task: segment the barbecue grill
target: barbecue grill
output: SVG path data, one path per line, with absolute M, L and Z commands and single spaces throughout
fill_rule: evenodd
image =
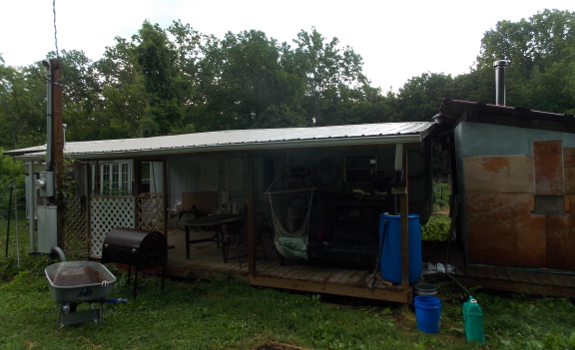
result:
M 151 268 L 162 267 L 162 293 L 164 289 L 165 271 L 165 266 L 167 258 L 167 243 L 166 238 L 161 232 L 143 230 L 128 228 L 115 228 L 110 231 L 105 238 L 102 253 L 102 263 L 120 263 L 128 265 L 128 282 L 130 279 L 131 266 L 135 266 L 135 274 L 133 294 L 135 300 L 138 280 L 138 274 L 140 270 Z

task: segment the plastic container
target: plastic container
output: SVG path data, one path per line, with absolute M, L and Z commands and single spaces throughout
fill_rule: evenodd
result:
M 380 263 L 382 278 L 391 282 L 398 283 L 402 283 L 402 250 L 401 227 L 401 215 L 390 215 L 386 214 L 380 214 L 379 239 L 381 245 L 383 237 L 383 245 Z M 409 267 L 409 283 L 414 283 L 418 281 L 422 272 L 421 229 L 419 219 L 419 215 L 411 214 L 408 217 Z
M 415 297 L 416 296 L 436 296 L 437 294 L 437 287 L 433 285 L 429 284 L 419 283 L 421 284 L 417 284 L 413 285 L 413 289 Z
M 483 315 L 480 307 L 476 300 L 470 295 L 468 301 L 463 303 L 463 313 L 465 329 L 465 334 L 468 341 L 477 341 L 485 344 L 485 340 L 483 326 Z
M 432 296 L 416 296 L 414 299 L 414 304 L 416 316 L 416 321 L 417 327 L 421 332 L 433 334 L 440 332 L 440 327 L 441 309 L 442 307 L 440 299 Z

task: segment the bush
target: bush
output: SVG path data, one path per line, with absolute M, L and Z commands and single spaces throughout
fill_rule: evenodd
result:
M 421 230 L 422 240 L 431 241 L 447 241 L 449 237 L 449 231 L 451 223 L 451 218 L 446 215 L 437 214 L 433 214 L 430 218 L 426 225 L 421 226 Z
M 14 203 L 20 203 L 19 198 L 25 197 L 24 176 L 21 163 L 13 159 L 12 157 L 3 155 L 3 149 L 0 147 L 0 219 L 6 217 L 8 210 L 8 205 L 11 204 L 12 214 L 14 209 Z M 12 201 L 10 204 L 10 194 L 12 183 L 16 187 L 12 194 Z M 23 208 L 23 203 L 18 205 Z

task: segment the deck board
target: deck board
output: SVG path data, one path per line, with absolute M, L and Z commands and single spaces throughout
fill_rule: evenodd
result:
M 522 282 L 522 281 L 518 274 L 517 275 L 517 271 L 512 270 L 508 270 L 507 272 L 507 276 L 508 274 L 510 280 L 516 282 Z
M 480 278 L 488 278 L 488 276 L 485 268 L 481 267 L 474 267 L 475 275 Z M 470 268 L 472 267 L 468 267 L 468 269 Z
M 494 269 L 494 270 L 496 274 L 498 279 L 501 280 L 508 280 L 510 279 L 505 269 L 499 268 Z
M 483 272 L 484 271 L 487 278 L 494 279 L 499 279 L 495 271 L 495 269 L 491 268 L 483 268 Z
M 573 288 L 575 288 L 575 275 L 568 275 L 570 276 L 565 275 L 561 275 L 561 280 L 563 281 L 564 285 L 569 286 Z

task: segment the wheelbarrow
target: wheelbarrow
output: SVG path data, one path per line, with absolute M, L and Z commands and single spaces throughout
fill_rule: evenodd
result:
M 126 299 L 105 299 L 111 290 L 113 284 L 116 280 L 115 276 L 103 265 L 99 263 L 90 261 L 65 261 L 49 265 L 45 270 L 45 274 L 48 281 L 50 294 L 52 300 L 59 305 L 56 327 L 57 329 L 64 325 L 92 321 L 99 324 L 103 324 L 103 304 L 107 302 L 126 302 Z M 91 309 L 78 311 L 77 307 L 79 303 L 89 303 Z M 99 303 L 99 307 L 95 308 L 94 303 Z

